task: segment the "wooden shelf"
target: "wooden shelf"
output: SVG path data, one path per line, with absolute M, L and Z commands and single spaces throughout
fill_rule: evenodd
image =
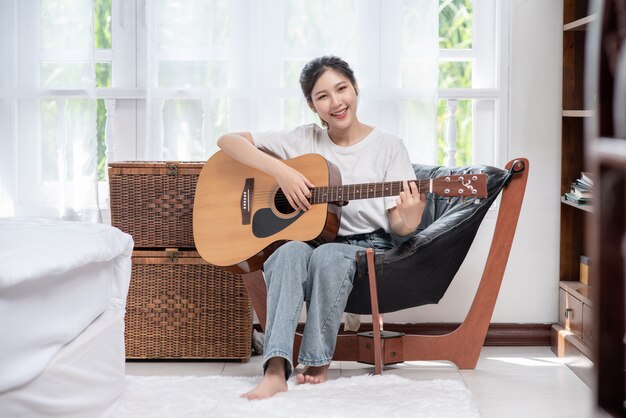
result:
M 580 118 L 589 117 L 593 117 L 594 115 L 594 111 L 592 110 L 563 110 L 562 112 L 562 116 L 565 117 L 576 117 Z
M 593 213 L 593 208 L 591 204 L 586 204 L 582 205 L 568 200 L 561 196 L 561 203 L 565 204 L 584 211 L 591 213 Z
M 563 0 L 563 7 L 562 94 L 561 131 L 561 159 L 560 178 L 561 182 L 559 280 L 559 323 L 553 326 L 553 351 L 565 359 L 568 366 L 589 384 L 592 380 L 591 348 L 592 336 L 591 306 L 588 287 L 578 281 L 580 274 L 580 255 L 586 253 L 586 229 L 594 209 L 592 203 L 578 204 L 565 198 L 564 193 L 569 192 L 572 181 L 581 176 L 581 172 L 588 171 L 584 157 L 586 149 L 585 125 L 591 122 L 598 122 L 597 113 L 586 105 L 584 98 L 584 88 L 586 76 L 585 59 L 586 44 L 590 39 L 586 31 L 592 23 L 600 20 L 598 15 L 588 14 L 590 0 Z M 569 319 L 565 313 L 572 309 L 573 316 Z M 578 367 L 579 364 L 585 364 L 584 370 Z
M 582 18 L 566 24 L 565 23 L 563 27 L 563 31 L 585 31 L 590 23 L 596 20 L 598 15 L 593 14 Z

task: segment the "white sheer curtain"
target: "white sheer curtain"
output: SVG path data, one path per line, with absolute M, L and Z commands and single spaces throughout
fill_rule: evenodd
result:
M 97 220 L 99 216 L 97 205 L 97 157 L 93 11 L 92 1 L 83 0 L 0 0 L 0 123 L 1 163 L 0 194 L 0 215 L 45 216 L 75 219 Z
M 146 54 L 147 72 L 146 144 L 143 158 L 155 160 L 204 160 L 217 149 L 215 142 L 219 135 L 227 131 L 276 129 L 316 121 L 303 99 L 298 82 L 299 71 L 308 60 L 324 54 L 338 55 L 348 61 L 355 71 L 360 88 L 360 119 L 403 137 L 414 162 L 434 163 L 436 159 L 436 131 L 438 56 L 438 0 L 157 0 L 146 2 L 147 42 Z

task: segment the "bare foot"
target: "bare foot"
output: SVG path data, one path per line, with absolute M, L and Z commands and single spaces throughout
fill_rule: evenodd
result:
M 258 385 L 250 391 L 241 395 L 242 398 L 246 398 L 249 400 L 257 400 L 269 398 L 273 396 L 277 393 L 287 391 L 288 386 L 285 380 L 284 374 L 281 376 L 270 375 L 266 374 Z
M 296 376 L 296 380 L 298 384 L 302 384 L 306 383 L 311 384 L 319 384 L 324 382 L 328 380 L 328 371 L 330 364 L 326 365 L 320 366 L 309 366 L 305 367 L 304 372 Z
M 241 395 L 241 397 L 250 400 L 257 400 L 269 398 L 280 392 L 284 392 L 287 391 L 288 387 L 285 377 L 285 359 L 280 357 L 275 357 L 270 359 L 264 376 L 260 383 L 253 389 Z

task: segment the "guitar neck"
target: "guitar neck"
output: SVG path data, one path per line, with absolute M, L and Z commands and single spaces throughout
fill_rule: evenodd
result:
M 389 181 L 391 182 L 368 183 L 345 185 L 318 187 L 312 188 L 312 195 L 309 201 L 313 204 L 319 203 L 338 202 L 383 197 L 398 196 L 403 189 L 403 181 Z M 432 191 L 430 179 L 426 180 L 414 180 L 407 180 L 416 184 L 420 193 Z

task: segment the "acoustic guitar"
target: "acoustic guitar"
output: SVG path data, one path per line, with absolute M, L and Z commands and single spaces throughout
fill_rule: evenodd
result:
M 329 242 L 335 239 L 340 224 L 341 206 L 351 200 L 397 196 L 402 189 L 402 181 L 342 185 L 340 173 L 336 166 L 318 154 L 309 154 L 283 161 L 288 165 L 299 171 L 315 185 L 311 190 L 311 209 L 305 212 L 291 207 L 282 191 L 271 176 L 236 161 L 222 151 L 218 151 L 204 165 L 197 182 L 193 212 L 193 228 L 195 244 L 200 255 L 206 262 L 240 273 L 250 272 L 261 268 L 264 261 L 277 247 L 289 240 Z M 419 191 L 452 197 L 486 198 L 486 174 L 470 174 L 466 175 L 453 175 L 423 180 L 409 180 L 416 183 Z

